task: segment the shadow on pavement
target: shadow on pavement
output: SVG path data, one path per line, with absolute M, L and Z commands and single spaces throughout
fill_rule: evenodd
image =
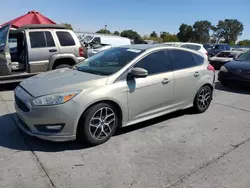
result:
M 6 115 L 0 116 L 0 147 L 16 150 L 27 151 L 34 151 L 53 152 L 57 152 L 69 150 L 78 150 L 90 148 L 91 146 L 76 141 L 68 142 L 52 142 L 43 140 L 33 137 L 27 135 L 17 128 L 12 116 L 15 114 L 8 114 Z M 160 123 L 167 120 L 189 114 L 195 114 L 189 109 L 183 110 L 166 115 L 150 120 L 130 126 L 118 129 L 114 137 L 124 134 L 139 130 L 155 124 Z
M 245 86 L 235 85 L 236 84 L 231 84 L 227 86 L 222 85 L 220 82 L 216 82 L 215 87 L 216 90 L 224 91 L 240 94 L 250 94 L 250 84 L 249 87 Z

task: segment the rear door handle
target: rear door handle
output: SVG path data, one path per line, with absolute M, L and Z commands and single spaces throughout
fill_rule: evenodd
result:
M 196 77 L 197 77 L 201 74 L 199 72 L 195 72 L 194 75 Z
M 57 49 L 50 49 L 49 52 L 57 52 Z
M 171 81 L 166 78 L 165 77 L 162 81 L 162 84 L 166 84 L 170 82 Z

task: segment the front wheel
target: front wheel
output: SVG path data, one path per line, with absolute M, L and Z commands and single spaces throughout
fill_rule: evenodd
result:
M 210 87 L 208 86 L 205 86 L 201 87 L 197 93 L 195 98 L 194 101 L 194 110 L 199 113 L 202 113 L 206 111 L 210 105 L 212 98 L 212 91 Z
M 98 145 L 108 141 L 115 132 L 118 125 L 118 116 L 117 109 L 112 104 L 106 103 L 99 103 L 91 107 L 85 112 L 79 125 L 78 139 L 84 140 L 86 142 L 91 145 Z

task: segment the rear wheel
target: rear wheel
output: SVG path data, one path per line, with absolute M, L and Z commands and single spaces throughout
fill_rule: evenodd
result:
M 202 113 L 206 111 L 210 105 L 212 98 L 212 91 L 210 87 L 208 86 L 205 86 L 201 87 L 197 93 L 195 98 L 194 101 L 194 110 L 199 113 Z
M 99 103 L 89 108 L 84 114 L 78 126 L 80 126 L 78 131 L 78 139 L 83 140 L 89 144 L 92 145 L 98 145 L 108 141 L 115 132 L 118 125 L 118 115 L 116 108 L 112 105 L 108 103 Z

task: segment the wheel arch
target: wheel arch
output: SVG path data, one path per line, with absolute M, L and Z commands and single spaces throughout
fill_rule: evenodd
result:
M 79 133 L 80 125 L 82 121 L 83 123 L 84 117 L 84 116 L 87 110 L 93 106 L 100 103 L 107 103 L 112 105 L 117 109 L 118 113 L 118 118 L 119 122 L 118 123 L 118 127 L 121 127 L 122 126 L 123 116 L 123 112 L 121 107 L 118 103 L 113 100 L 107 99 L 108 100 L 103 100 L 97 101 L 91 104 L 86 108 L 85 109 L 81 114 L 79 119 L 78 119 L 76 131 L 76 135 L 80 134 Z

